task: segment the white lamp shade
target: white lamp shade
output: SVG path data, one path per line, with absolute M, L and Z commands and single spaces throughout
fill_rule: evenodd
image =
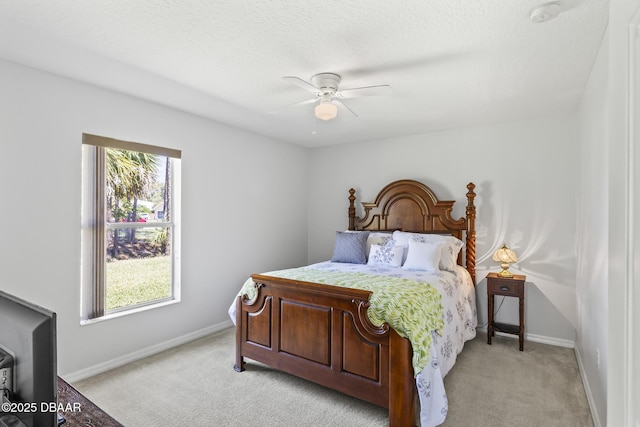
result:
M 327 121 L 336 117 L 337 115 L 337 107 L 330 102 L 321 102 L 314 108 L 316 118 Z
M 499 277 L 503 277 L 508 278 L 513 277 L 513 274 L 508 271 L 509 264 L 514 263 L 518 261 L 517 255 L 506 246 L 506 244 L 499 249 L 495 252 L 493 256 L 493 260 L 500 263 L 502 270 L 498 274 Z
M 502 263 L 506 263 L 510 264 L 518 261 L 517 255 L 505 245 L 495 252 L 493 256 L 493 261 Z

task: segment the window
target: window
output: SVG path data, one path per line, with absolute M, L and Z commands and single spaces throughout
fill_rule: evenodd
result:
M 179 300 L 180 198 L 180 151 L 93 135 L 83 134 L 82 255 L 82 320 L 93 319 L 167 302 Z

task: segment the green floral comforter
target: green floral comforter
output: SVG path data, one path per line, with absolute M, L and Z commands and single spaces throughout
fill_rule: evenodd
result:
M 413 361 L 414 375 L 418 375 L 427 364 L 429 360 L 432 341 L 432 331 L 437 331 L 440 335 L 444 326 L 443 311 L 440 293 L 428 283 L 410 279 L 377 275 L 357 272 L 330 271 L 304 267 L 265 273 L 265 275 L 372 291 L 368 313 L 369 318 L 374 325 L 379 326 L 385 321 L 402 336 L 409 339 L 413 348 Z M 240 293 L 251 299 L 255 297 L 256 291 L 253 281 L 249 278 L 244 285 Z

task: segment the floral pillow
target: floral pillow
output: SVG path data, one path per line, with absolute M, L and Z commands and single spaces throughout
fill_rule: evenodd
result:
M 395 267 L 399 267 L 402 265 L 403 251 L 403 247 L 395 245 L 393 240 L 389 240 L 385 245 L 372 244 L 367 264 L 370 265 L 377 265 Z
M 371 252 L 371 246 L 376 245 L 383 246 L 391 241 L 393 237 L 392 233 L 386 232 L 370 232 L 367 241 L 367 257 L 369 257 Z

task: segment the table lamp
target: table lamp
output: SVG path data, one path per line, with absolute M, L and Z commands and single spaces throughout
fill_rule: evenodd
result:
M 509 265 L 518 261 L 517 255 L 504 244 L 501 248 L 496 251 L 493 256 L 493 261 L 501 263 L 502 272 L 497 273 L 499 277 L 506 277 L 508 278 L 513 277 L 513 274 L 508 271 Z

